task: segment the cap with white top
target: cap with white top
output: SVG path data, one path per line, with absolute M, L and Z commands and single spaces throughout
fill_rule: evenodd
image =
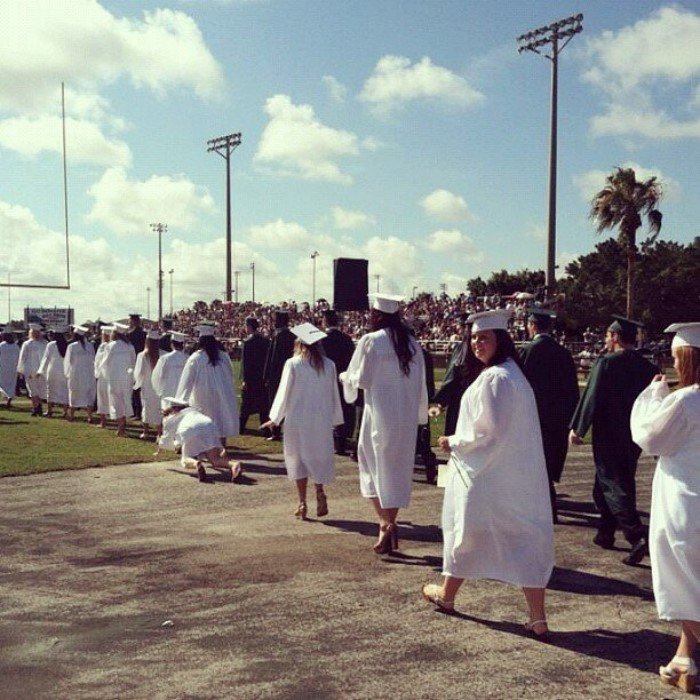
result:
M 156 330 L 149 330 L 147 333 L 147 339 L 155 340 L 159 340 L 161 337 L 160 333 Z
M 28 324 L 28 328 L 31 330 L 38 331 L 42 330 L 42 328 L 41 324 L 32 322 Z
M 171 338 L 171 340 L 176 342 L 183 343 L 186 341 L 187 337 L 188 336 L 184 333 L 176 331 L 172 331 L 170 332 Z
M 126 333 L 129 329 L 129 325 L 119 322 L 115 321 L 113 325 L 115 331 L 119 333 Z
M 367 295 L 372 301 L 372 308 L 384 313 L 391 314 L 396 313 L 399 308 L 399 303 L 405 300 L 404 296 L 375 293 L 371 293 Z
M 172 406 L 188 406 L 189 404 L 185 401 L 180 400 L 175 397 L 163 397 L 162 401 L 171 405 Z
M 87 334 L 89 332 L 89 328 L 85 326 L 81 325 L 77 325 L 79 326 L 74 326 L 73 329 L 74 334 L 83 335 Z
M 672 332 L 676 334 L 673 339 L 672 344 L 672 348 L 690 346 L 700 348 L 700 322 L 688 322 L 686 323 L 674 323 L 667 327 L 664 332 L 670 333 Z
M 472 334 L 487 330 L 508 330 L 508 322 L 511 318 L 513 314 L 512 310 L 506 309 L 496 309 L 472 314 L 467 318 L 467 323 L 472 323 Z
M 213 337 L 215 334 L 215 326 L 212 324 L 201 324 L 196 326 L 196 330 L 200 338 L 205 337 Z
M 60 324 L 51 327 L 51 331 L 55 333 L 61 333 L 63 334 L 68 332 L 69 330 L 69 326 Z
M 289 329 L 304 345 L 311 345 L 327 337 L 327 334 L 309 322 L 305 322 Z
M 103 325 L 100 330 L 102 334 L 108 334 L 112 333 L 115 329 L 115 325 Z

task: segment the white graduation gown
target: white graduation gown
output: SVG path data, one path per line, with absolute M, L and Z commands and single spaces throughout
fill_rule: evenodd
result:
M 77 341 L 69 343 L 64 360 L 64 371 L 68 382 L 69 405 L 73 408 L 84 408 L 93 406 L 96 398 L 96 384 L 94 373 L 95 352 L 92 344 L 86 341 L 84 347 Z
M 179 383 L 176 398 L 194 407 L 212 419 L 217 426 L 221 438 L 239 436 L 239 413 L 234 385 L 231 361 L 226 353 L 219 351 L 219 362 L 215 365 L 211 364 L 205 350 L 197 350 L 188 358 Z
M 68 406 L 68 386 L 64 368 L 64 357 L 61 356 L 57 346 L 56 341 L 52 341 L 47 344 L 39 369 L 39 373 L 46 379 L 47 385 L 47 402 L 64 406 Z
M 16 389 L 18 365 L 20 350 L 17 343 L 8 343 L 3 340 L 0 344 L 0 393 L 10 399 L 14 398 L 16 393 Z
M 523 587 L 546 587 L 554 566 L 553 526 L 548 481 L 536 402 L 532 388 L 515 362 L 509 358 L 502 364 L 486 368 L 463 394 L 455 434 L 449 438 L 452 455 L 450 472 L 447 476 L 442 515 L 443 539 L 443 574 L 459 578 L 496 580 Z
M 37 373 L 48 342 L 44 339 L 29 339 L 21 345 L 17 370 L 25 377 L 25 381 L 30 397 L 35 397 L 45 401 L 47 397 L 47 388 L 46 379 L 42 376 L 38 376 Z
M 133 346 L 124 340 L 119 339 L 109 342 L 97 371 L 99 376 L 107 380 L 110 418 L 115 419 L 133 416 L 132 400 L 133 380 L 133 371 L 136 360 L 136 354 Z
M 165 397 L 173 396 L 177 393 L 178 385 L 188 358 L 186 354 L 179 350 L 174 350 L 161 356 L 152 373 L 151 380 L 154 390 L 161 400 L 161 409 L 167 408 L 167 404 L 162 399 Z
M 109 404 L 108 382 L 104 377 L 100 375 L 99 368 L 103 361 L 109 342 L 102 342 L 98 347 L 95 354 L 94 367 L 94 374 L 97 383 L 96 387 L 97 409 L 97 413 L 101 415 L 109 415 Z
M 166 417 L 163 422 L 163 432 L 159 439 L 159 446 L 165 449 L 174 450 L 179 447 L 181 448 L 181 464 L 185 467 L 187 459 L 195 459 L 201 454 L 213 448 L 221 449 L 219 430 L 211 419 L 193 407 L 189 407 Z
M 415 450 L 418 426 L 428 421 L 428 402 L 423 354 L 417 342 L 411 338 L 414 354 L 410 364 L 410 375 L 402 373 L 391 339 L 385 329 L 364 335 L 358 343 L 346 372 L 342 374 L 346 402 L 354 402 L 358 388 L 364 390 L 364 409 L 358 444 L 358 460 L 361 492 L 364 497 L 377 497 L 383 508 L 403 508 L 409 505 L 415 459 Z
M 700 388 L 696 385 L 679 389 L 670 394 L 665 381 L 651 383 L 637 398 L 631 414 L 632 439 L 648 454 L 659 456 L 653 480 L 650 521 L 649 542 L 653 586 L 659 617 L 663 619 L 700 621 Z
M 334 453 L 333 426 L 344 422 L 338 389 L 335 365 L 330 359 L 324 357 L 324 370 L 320 372 L 313 368 L 308 360 L 296 355 L 286 361 L 279 386 L 270 411 L 270 419 L 278 425 L 284 420 L 284 442 L 283 446 L 287 473 L 290 479 L 310 478 L 315 484 L 328 484 L 334 480 Z
M 141 417 L 142 422 L 148 425 L 160 425 L 162 421 L 161 404 L 160 399 L 154 388 L 152 381 L 153 368 L 147 354 L 146 349 L 137 355 L 134 371 L 134 389 L 141 389 L 142 414 Z M 156 367 L 164 353 L 159 350 L 159 360 L 156 365 Z

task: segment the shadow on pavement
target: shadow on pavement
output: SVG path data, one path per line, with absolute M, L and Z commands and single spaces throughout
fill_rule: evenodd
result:
M 398 532 L 400 541 L 425 542 L 441 543 L 442 539 L 439 529 L 433 525 L 415 525 L 409 521 L 398 521 Z M 325 525 L 343 530 L 347 532 L 351 532 L 370 537 L 377 537 L 378 531 L 378 526 L 376 522 L 345 520 L 339 520 L 332 519 L 323 521 Z
M 587 595 L 617 595 L 634 597 L 650 601 L 654 599 L 652 591 L 629 582 L 571 569 L 555 567 L 547 588 L 551 590 Z

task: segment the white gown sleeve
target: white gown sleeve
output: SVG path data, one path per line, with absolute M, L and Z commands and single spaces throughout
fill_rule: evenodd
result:
M 343 385 L 344 400 L 348 403 L 353 403 L 357 400 L 358 394 L 358 388 L 365 388 L 360 385 L 363 380 L 367 382 L 367 364 L 366 359 L 370 344 L 369 336 L 365 335 L 359 340 L 349 364 L 347 370 L 341 374 L 339 378 Z
M 47 344 L 46 348 L 44 351 L 37 373 L 38 374 L 46 377 L 49 361 L 50 363 L 50 345 Z
M 180 401 L 187 403 L 189 403 L 191 398 L 196 378 L 198 365 L 196 356 L 194 354 L 189 357 L 186 363 L 177 388 L 176 398 Z
M 332 381 L 330 384 L 330 389 L 332 397 L 333 426 L 344 424 L 344 418 L 340 401 L 335 363 L 330 362 L 328 366 L 332 372 Z
M 421 390 L 420 400 L 418 412 L 418 425 L 424 425 L 429 422 L 428 410 L 429 408 L 429 403 L 427 391 L 425 359 L 419 345 L 417 351 L 419 355 L 420 376 Z
M 164 394 L 162 383 L 165 363 L 163 359 L 167 356 L 161 356 L 152 372 L 151 381 L 154 391 L 159 397 L 163 398 Z
M 144 352 L 140 352 L 137 356 L 133 374 L 134 384 L 134 389 L 138 389 L 142 386 L 144 379 Z
M 66 350 L 66 353 L 63 359 L 63 367 L 64 373 L 67 379 L 70 378 L 72 359 L 74 344 L 69 344 Z
M 475 420 L 462 431 L 448 438 L 449 444 L 454 456 L 459 459 L 461 465 L 473 476 L 483 471 L 490 464 L 489 454 L 494 448 L 499 435 L 504 433 L 503 427 L 509 419 L 509 410 L 513 403 L 514 386 L 507 378 L 496 375 L 488 378 L 483 384 L 479 393 L 471 398 L 476 402 L 473 414 Z
M 630 424 L 633 441 L 638 445 L 648 454 L 662 456 L 671 455 L 686 442 L 682 439 L 687 431 L 686 419 L 683 414 L 682 405 L 670 391 L 665 381 L 657 381 L 650 384 L 637 398 L 633 406 L 630 419 Z
M 23 375 L 25 374 L 25 364 L 27 352 L 26 350 L 28 342 L 25 342 L 21 347 L 18 361 L 17 372 Z
M 269 415 L 270 419 L 277 425 L 281 423 L 288 411 L 290 395 L 294 384 L 294 373 L 292 369 L 292 359 L 285 362 L 280 383 L 275 396 Z
M 179 446 L 179 442 L 177 438 L 177 430 L 183 417 L 182 412 L 178 412 L 168 416 L 163 420 L 162 427 L 162 433 L 158 441 L 158 444 L 160 448 L 173 451 Z

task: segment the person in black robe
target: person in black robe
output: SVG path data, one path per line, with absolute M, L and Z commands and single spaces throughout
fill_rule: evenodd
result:
M 462 320 L 464 325 L 464 339 L 455 346 L 449 361 L 448 366 L 439 390 L 435 394 L 432 401 L 439 406 L 439 410 L 446 409 L 445 424 L 443 434 L 448 437 L 454 435 L 458 418 L 461 399 L 464 392 L 479 374 L 483 366 L 473 353 L 471 346 L 470 330 L 471 326 L 466 324 L 467 314 L 463 314 Z
M 620 529 L 631 546 L 630 554 L 622 562 L 635 566 L 648 554 L 647 529 L 642 523 L 636 508 L 636 488 L 635 479 L 637 463 L 641 450 L 632 440 L 630 425 L 631 410 L 636 398 L 658 372 L 657 367 L 645 359 L 634 349 L 639 323 L 614 315 L 615 320 L 608 328 L 605 341 L 607 353 L 598 359 L 592 367 L 587 385 L 581 397 L 571 422 L 569 439 L 571 444 L 581 444 L 589 428 L 593 427 L 593 454 L 596 470 L 593 499 L 601 515 L 594 543 L 606 549 L 613 548 L 616 529 Z
M 242 345 L 240 370 L 241 388 L 240 432 L 243 433 L 250 415 L 257 414 L 261 425 L 269 419 L 269 407 L 267 394 L 263 377 L 265 363 L 270 345 L 270 341 L 262 336 L 258 331 L 259 323 L 255 317 L 247 317 L 245 323 L 247 336 Z
M 161 322 L 162 333 L 158 342 L 159 349 L 166 353 L 172 351 L 172 337 L 171 333 L 173 326 L 173 320 L 170 318 L 163 318 Z
M 328 308 L 324 313 L 324 327 L 327 337 L 321 341 L 326 356 L 333 361 L 336 367 L 337 376 L 346 371 L 355 349 L 355 345 L 351 337 L 339 329 L 339 324 L 337 312 Z M 339 391 L 344 420 L 343 424 L 335 427 L 334 432 L 335 453 L 339 455 L 346 455 L 347 442 L 353 435 L 355 427 L 355 403 L 350 404 L 345 401 L 342 387 L 342 383 L 338 382 Z
M 524 372 L 533 389 L 537 405 L 549 483 L 553 520 L 557 522 L 556 490 L 554 484 L 560 481 L 568 449 L 569 424 L 578 403 L 579 395 L 576 365 L 569 351 L 554 340 L 549 333 L 555 314 L 547 309 L 532 308 L 529 315 L 527 329 L 531 340 L 520 351 Z
M 418 426 L 416 446 L 416 454 L 420 455 L 426 474 L 426 481 L 431 484 L 436 483 L 437 469 L 437 458 L 431 447 L 431 439 L 430 422 Z M 421 346 L 421 350 L 423 355 L 425 366 L 426 388 L 429 402 L 433 402 L 435 393 L 434 368 L 434 362 L 431 354 L 425 348 Z
M 281 380 L 282 373 L 286 360 L 293 356 L 295 336 L 289 329 L 289 313 L 284 310 L 277 310 L 274 315 L 275 327 L 266 357 L 263 373 L 265 388 L 267 392 L 268 406 L 272 405 Z M 267 440 L 281 440 L 281 426 L 275 426 L 272 435 Z
M 145 349 L 146 333 L 141 324 L 141 315 L 136 313 L 129 314 L 130 322 L 130 327 L 126 334 L 127 339 L 132 343 L 137 356 Z M 135 416 L 140 417 L 142 413 L 141 388 L 132 390 L 132 408 Z

